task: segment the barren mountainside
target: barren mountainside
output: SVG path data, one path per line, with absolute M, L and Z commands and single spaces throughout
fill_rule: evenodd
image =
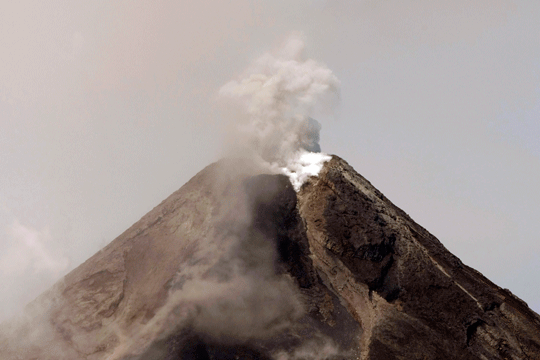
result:
M 0 359 L 49 360 L 280 359 L 540 359 L 540 317 L 522 301 L 461 262 L 433 236 L 392 203 L 342 159 L 334 155 L 324 166 L 318 177 L 311 177 L 296 193 L 286 176 L 264 174 L 245 160 L 222 160 L 207 167 L 108 245 L 77 268 L 27 307 L 26 316 L 0 325 Z

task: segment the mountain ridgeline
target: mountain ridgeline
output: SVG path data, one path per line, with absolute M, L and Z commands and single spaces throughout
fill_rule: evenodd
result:
M 540 317 L 510 291 L 497 286 L 453 255 L 433 236 L 392 203 L 342 159 L 334 155 L 324 166 L 318 177 L 311 177 L 296 193 L 286 176 L 264 174 L 244 159 L 226 159 L 208 166 L 112 242 L 27 306 L 25 316 L 0 324 L 0 359 L 80 360 L 312 359 L 540 359 Z

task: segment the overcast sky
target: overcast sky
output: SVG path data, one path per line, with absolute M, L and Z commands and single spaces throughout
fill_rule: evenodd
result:
M 204 167 L 222 156 L 223 120 L 215 101 L 220 87 L 240 74 L 256 57 L 280 44 L 292 32 L 303 32 L 307 56 L 327 65 L 341 81 L 341 101 L 335 116 L 322 117 L 321 145 L 324 152 L 340 155 L 415 220 L 441 240 L 448 249 L 502 287 L 508 288 L 540 313 L 540 84 L 540 2 L 498 0 L 278 1 L 104 1 L 1 1 L 0 5 L 0 285 L 0 319 L 6 318 L 125 230 Z

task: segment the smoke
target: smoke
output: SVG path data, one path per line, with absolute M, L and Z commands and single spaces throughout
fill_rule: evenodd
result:
M 310 117 L 315 113 L 331 113 L 335 107 L 339 98 L 339 81 L 326 66 L 311 59 L 303 59 L 304 43 L 299 34 L 292 34 L 282 46 L 273 53 L 266 53 L 255 61 L 239 78 L 224 85 L 219 92 L 220 99 L 225 100 L 228 115 L 232 118 L 231 144 L 234 150 L 244 154 L 249 153 L 273 172 L 280 172 L 289 176 L 297 191 L 307 177 L 317 175 L 323 163 L 331 157 L 320 153 L 319 136 L 320 124 Z
M 118 334 L 119 344 L 109 360 L 119 359 L 128 354 L 133 354 L 142 359 L 155 352 L 164 351 L 165 347 L 155 342 L 156 338 L 166 339 L 173 334 L 188 332 L 220 344 L 241 344 L 268 339 L 293 327 L 306 314 L 299 290 L 290 275 L 276 272 L 277 250 L 275 227 L 279 222 L 279 211 L 285 211 L 289 216 L 296 206 L 296 196 L 286 178 L 260 175 L 233 187 L 227 196 L 220 198 L 220 209 L 214 233 L 201 239 L 195 262 L 181 267 L 176 275 L 167 301 L 148 323 L 132 332 Z M 314 113 L 331 112 L 337 103 L 339 81 L 327 67 L 313 60 L 303 58 L 304 43 L 298 35 L 292 35 L 277 52 L 264 54 L 251 65 L 238 80 L 231 81 L 220 88 L 219 95 L 230 118 L 231 151 L 253 160 L 258 171 L 285 174 L 296 191 L 308 177 L 317 175 L 330 156 L 320 153 L 319 134 L 321 125 L 311 117 Z M 323 343 L 318 354 L 328 358 L 337 351 L 331 343 Z M 299 348 L 293 358 L 319 358 L 307 348 Z M 231 173 L 220 174 L 220 186 L 230 187 Z M 286 203 L 287 210 L 275 210 Z
M 95 332 L 75 326 L 63 327 L 57 317 L 50 319 L 48 308 L 53 305 L 47 302 L 33 303 L 30 314 L 0 328 L 0 353 L 17 357 L 51 359 L 76 359 L 75 349 L 81 353 L 90 354 L 100 345 L 95 357 L 109 360 L 162 359 L 171 351 L 168 339 L 179 335 L 180 345 L 176 348 L 183 351 L 195 337 L 205 342 L 231 347 L 248 347 L 258 341 L 269 340 L 294 328 L 307 312 L 295 279 L 280 267 L 280 257 L 277 247 L 277 231 L 290 231 L 287 226 L 296 207 L 296 195 L 286 176 L 254 175 L 262 171 L 258 166 L 247 173 L 239 167 L 247 167 L 245 161 L 224 161 L 215 173 L 208 173 L 210 182 L 204 190 L 211 192 L 218 198 L 211 213 L 199 214 L 209 218 L 208 223 L 201 225 L 210 229 L 202 231 L 198 226 L 188 230 L 198 234 L 178 241 L 197 241 L 197 250 L 185 262 L 179 263 L 177 271 L 170 283 L 166 301 L 149 320 L 132 322 L 131 315 L 124 315 L 120 309 L 112 318 L 103 319 L 103 327 Z M 50 260 L 47 250 L 37 245 L 35 260 L 40 271 L 61 271 L 61 264 Z M 26 237 L 24 242 L 35 245 L 40 234 L 19 226 L 15 230 Z M 66 304 L 67 308 L 75 306 L 79 304 Z M 92 294 L 88 292 L 88 299 L 92 299 Z
M 219 90 L 220 98 L 229 104 L 235 115 L 231 133 L 235 150 L 254 160 L 256 169 L 247 174 L 228 164 L 215 176 L 216 209 L 212 210 L 210 232 L 202 234 L 197 241 L 197 251 L 189 262 L 178 264 L 178 271 L 171 282 L 167 300 L 148 321 L 139 323 L 123 317 L 122 312 L 114 316 L 100 334 L 100 338 L 109 338 L 112 345 L 107 350 L 107 360 L 154 358 L 148 354 L 170 351 L 164 341 L 178 334 L 201 337 L 210 343 L 240 345 L 271 339 L 294 328 L 306 312 L 296 281 L 279 264 L 277 232 L 287 230 L 285 222 L 291 223 L 296 206 L 296 192 L 309 176 L 316 176 L 329 156 L 320 152 L 319 136 L 320 124 L 310 116 L 332 111 L 338 98 L 339 81 L 327 67 L 313 60 L 303 58 L 303 42 L 299 36 L 293 34 L 277 52 L 264 54 L 237 80 L 228 83 Z M 38 259 L 42 265 L 52 268 L 57 265 L 43 256 Z M 73 341 L 82 341 L 86 335 L 74 330 Z M 333 346 L 325 345 L 322 353 L 333 355 Z M 288 176 L 254 175 L 269 172 Z M 312 356 L 299 348 L 299 357 Z
M 220 172 L 216 178 L 217 186 L 226 189 L 227 194 L 220 197 L 213 231 L 199 240 L 198 250 L 193 256 L 193 261 L 180 266 L 172 282 L 167 301 L 148 322 L 126 332 L 121 325 L 116 327 L 115 334 L 119 342 L 114 351 L 107 359 L 112 360 L 123 359 L 128 354 L 144 360 L 152 354 L 167 351 L 167 346 L 162 343 L 175 334 L 183 334 L 184 340 L 196 336 L 212 343 L 231 345 L 244 345 L 254 341 L 267 340 L 294 327 L 298 320 L 305 315 L 304 304 L 295 280 L 289 274 L 278 271 L 277 231 L 282 217 L 289 219 L 296 206 L 296 196 L 286 177 L 269 175 L 249 176 L 236 175 L 232 181 L 228 173 Z M 235 172 L 239 169 L 233 166 L 226 172 Z

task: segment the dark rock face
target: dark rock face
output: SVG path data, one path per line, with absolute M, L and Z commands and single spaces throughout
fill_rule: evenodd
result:
M 540 317 L 507 290 L 501 289 L 447 251 L 439 241 L 407 216 L 344 161 L 334 156 L 324 167 L 318 177 L 312 177 L 297 194 L 284 175 L 266 175 L 241 161 L 223 160 L 206 168 L 120 236 L 28 306 L 26 319 L 16 319 L 0 326 L 0 359 L 168 360 L 186 359 L 540 359 Z
M 434 237 L 413 221 L 342 160 L 334 156 L 318 176 L 303 187 L 299 195 L 299 206 L 301 215 L 305 221 L 314 263 L 317 270 L 328 275 L 332 288 L 338 292 L 363 329 L 361 344 L 362 357 L 371 359 L 540 359 L 540 318 L 521 301 L 505 290 L 499 288 L 476 271 L 464 265 Z

